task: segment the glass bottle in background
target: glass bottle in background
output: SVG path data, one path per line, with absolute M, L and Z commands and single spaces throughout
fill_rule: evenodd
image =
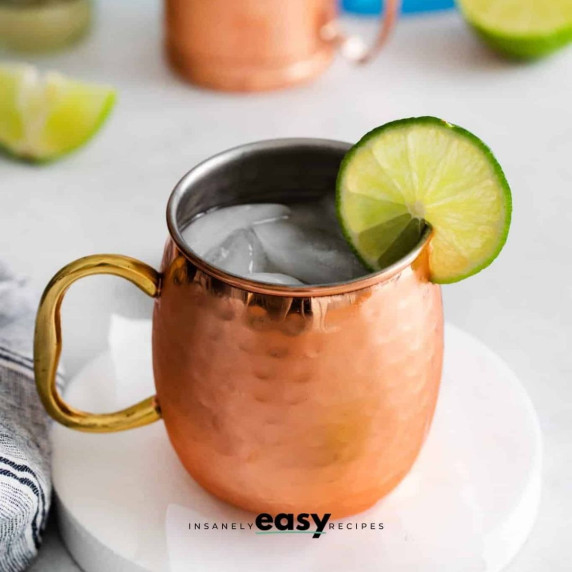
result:
M 90 27 L 92 16 L 92 5 L 91 0 L 0 0 L 0 48 L 5 48 L 16 51 L 35 52 L 42 52 L 60 49 L 73 43 L 84 35 Z

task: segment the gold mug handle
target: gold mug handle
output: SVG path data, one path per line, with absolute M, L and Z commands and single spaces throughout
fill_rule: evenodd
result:
M 346 35 L 341 28 L 337 20 L 331 21 L 322 28 L 321 33 L 323 40 L 334 44 L 348 60 L 358 64 L 363 64 L 372 60 L 379 52 L 390 36 L 399 16 L 401 9 L 401 0 L 383 0 L 384 5 L 381 13 L 379 29 L 373 44 L 368 47 L 360 38 Z
M 160 419 L 161 413 L 155 397 L 150 397 L 130 407 L 117 412 L 102 414 L 93 414 L 76 409 L 67 404 L 60 395 L 56 386 L 56 374 L 62 346 L 60 308 L 67 289 L 77 280 L 87 276 L 99 274 L 109 274 L 127 279 L 151 297 L 159 297 L 161 280 L 159 273 L 149 266 L 135 259 L 119 255 L 102 254 L 80 258 L 61 269 L 48 284 L 42 296 L 37 314 L 34 341 L 34 365 L 37 390 L 44 406 L 50 416 L 60 423 L 68 427 L 85 432 L 112 432 L 125 430 L 145 425 Z

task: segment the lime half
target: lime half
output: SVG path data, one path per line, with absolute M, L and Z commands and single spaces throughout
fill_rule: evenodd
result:
M 25 65 L 0 66 L 0 145 L 10 153 L 22 158 L 34 161 L 52 160 L 81 146 L 96 133 L 110 112 L 115 102 L 115 92 L 112 88 L 75 81 L 53 72 L 49 72 L 42 77 L 34 67 Z
M 369 269 L 376 271 L 393 264 L 409 252 L 419 241 L 427 225 L 433 228 L 429 257 L 432 281 L 440 283 L 455 282 L 474 274 L 487 266 L 497 257 L 506 240 L 511 218 L 511 198 L 510 189 L 500 166 L 486 145 L 474 135 L 463 129 L 433 117 L 422 117 L 394 121 L 371 131 L 350 150 L 342 162 L 337 181 L 337 200 L 338 216 L 345 235 L 361 260 Z
M 546 55 L 567 44 L 572 40 L 572 0 L 458 0 L 460 9 L 466 19 L 481 36 L 494 48 L 510 56 L 522 58 L 534 58 Z

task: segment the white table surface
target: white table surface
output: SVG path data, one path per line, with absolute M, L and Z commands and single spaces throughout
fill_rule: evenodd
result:
M 120 92 L 120 101 L 109 123 L 88 148 L 56 164 L 34 167 L 0 158 L 0 254 L 40 289 L 61 266 L 82 255 L 99 252 L 123 252 L 157 266 L 166 236 L 165 207 L 169 192 L 180 177 L 198 161 L 231 146 L 259 139 L 289 136 L 314 136 L 354 141 L 371 128 L 402 116 L 437 115 L 477 133 L 491 146 L 503 166 L 513 190 L 514 216 L 510 236 L 502 255 L 491 268 L 465 282 L 444 288 L 446 318 L 482 339 L 511 365 L 529 392 L 541 419 L 545 445 L 544 491 L 539 517 L 530 539 L 509 570 L 513 572 L 562 571 L 570 569 L 569 533 L 572 528 L 572 404 L 570 344 L 572 337 L 572 242 L 569 235 L 572 224 L 572 49 L 531 65 L 508 63 L 488 52 L 469 32 L 456 13 L 403 19 L 390 46 L 374 64 L 357 70 L 340 60 L 318 81 L 301 88 L 269 94 L 245 96 L 215 93 L 190 87 L 172 75 L 163 60 L 160 9 L 158 0 L 100 0 L 97 25 L 89 39 L 63 54 L 32 58 L 41 68 L 55 68 L 75 76 L 113 84 Z M 133 287 L 116 279 L 94 277 L 73 287 L 64 304 L 64 362 L 70 375 L 104 348 L 109 315 L 114 311 L 131 316 L 149 316 L 151 304 Z M 48 541 L 32 570 L 45 572 L 75 570 L 51 526 Z M 352 27 L 367 32 L 372 25 L 358 23 Z

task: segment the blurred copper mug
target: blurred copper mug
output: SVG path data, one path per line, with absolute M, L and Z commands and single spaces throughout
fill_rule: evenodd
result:
M 166 47 L 169 58 L 175 68 L 191 81 L 211 88 L 234 91 L 254 91 L 280 88 L 308 80 L 321 73 L 330 63 L 337 46 L 351 59 L 361 62 L 368 60 L 378 51 L 389 35 L 395 23 L 399 9 L 400 0 L 386 0 L 386 11 L 377 38 L 369 51 L 359 44 L 356 38 L 348 38 L 342 32 L 337 23 L 337 0 L 166 0 Z
M 226 273 L 201 260 L 183 240 L 181 232 L 194 217 L 212 208 L 240 203 L 302 201 L 333 193 L 339 164 L 349 146 L 340 142 L 310 139 L 290 139 L 250 144 L 221 154 L 195 167 L 175 187 L 166 210 L 169 233 L 160 274 L 140 261 L 117 255 L 95 255 L 77 260 L 59 271 L 46 288 L 38 311 L 35 340 L 36 383 L 45 408 L 58 422 L 80 431 L 103 432 L 130 429 L 163 418 L 173 446 L 187 471 L 208 491 L 233 504 L 255 512 L 327 512 L 339 517 L 365 510 L 394 487 L 410 469 L 428 432 L 438 395 L 443 355 L 443 323 L 440 287 L 428 281 L 429 230 L 411 252 L 388 269 L 343 284 L 291 287 L 258 283 Z M 123 276 L 156 299 L 153 320 L 153 362 L 157 395 L 120 412 L 106 414 L 80 412 L 63 401 L 55 387 L 55 375 L 61 347 L 60 308 L 65 291 L 79 277 L 101 273 Z

